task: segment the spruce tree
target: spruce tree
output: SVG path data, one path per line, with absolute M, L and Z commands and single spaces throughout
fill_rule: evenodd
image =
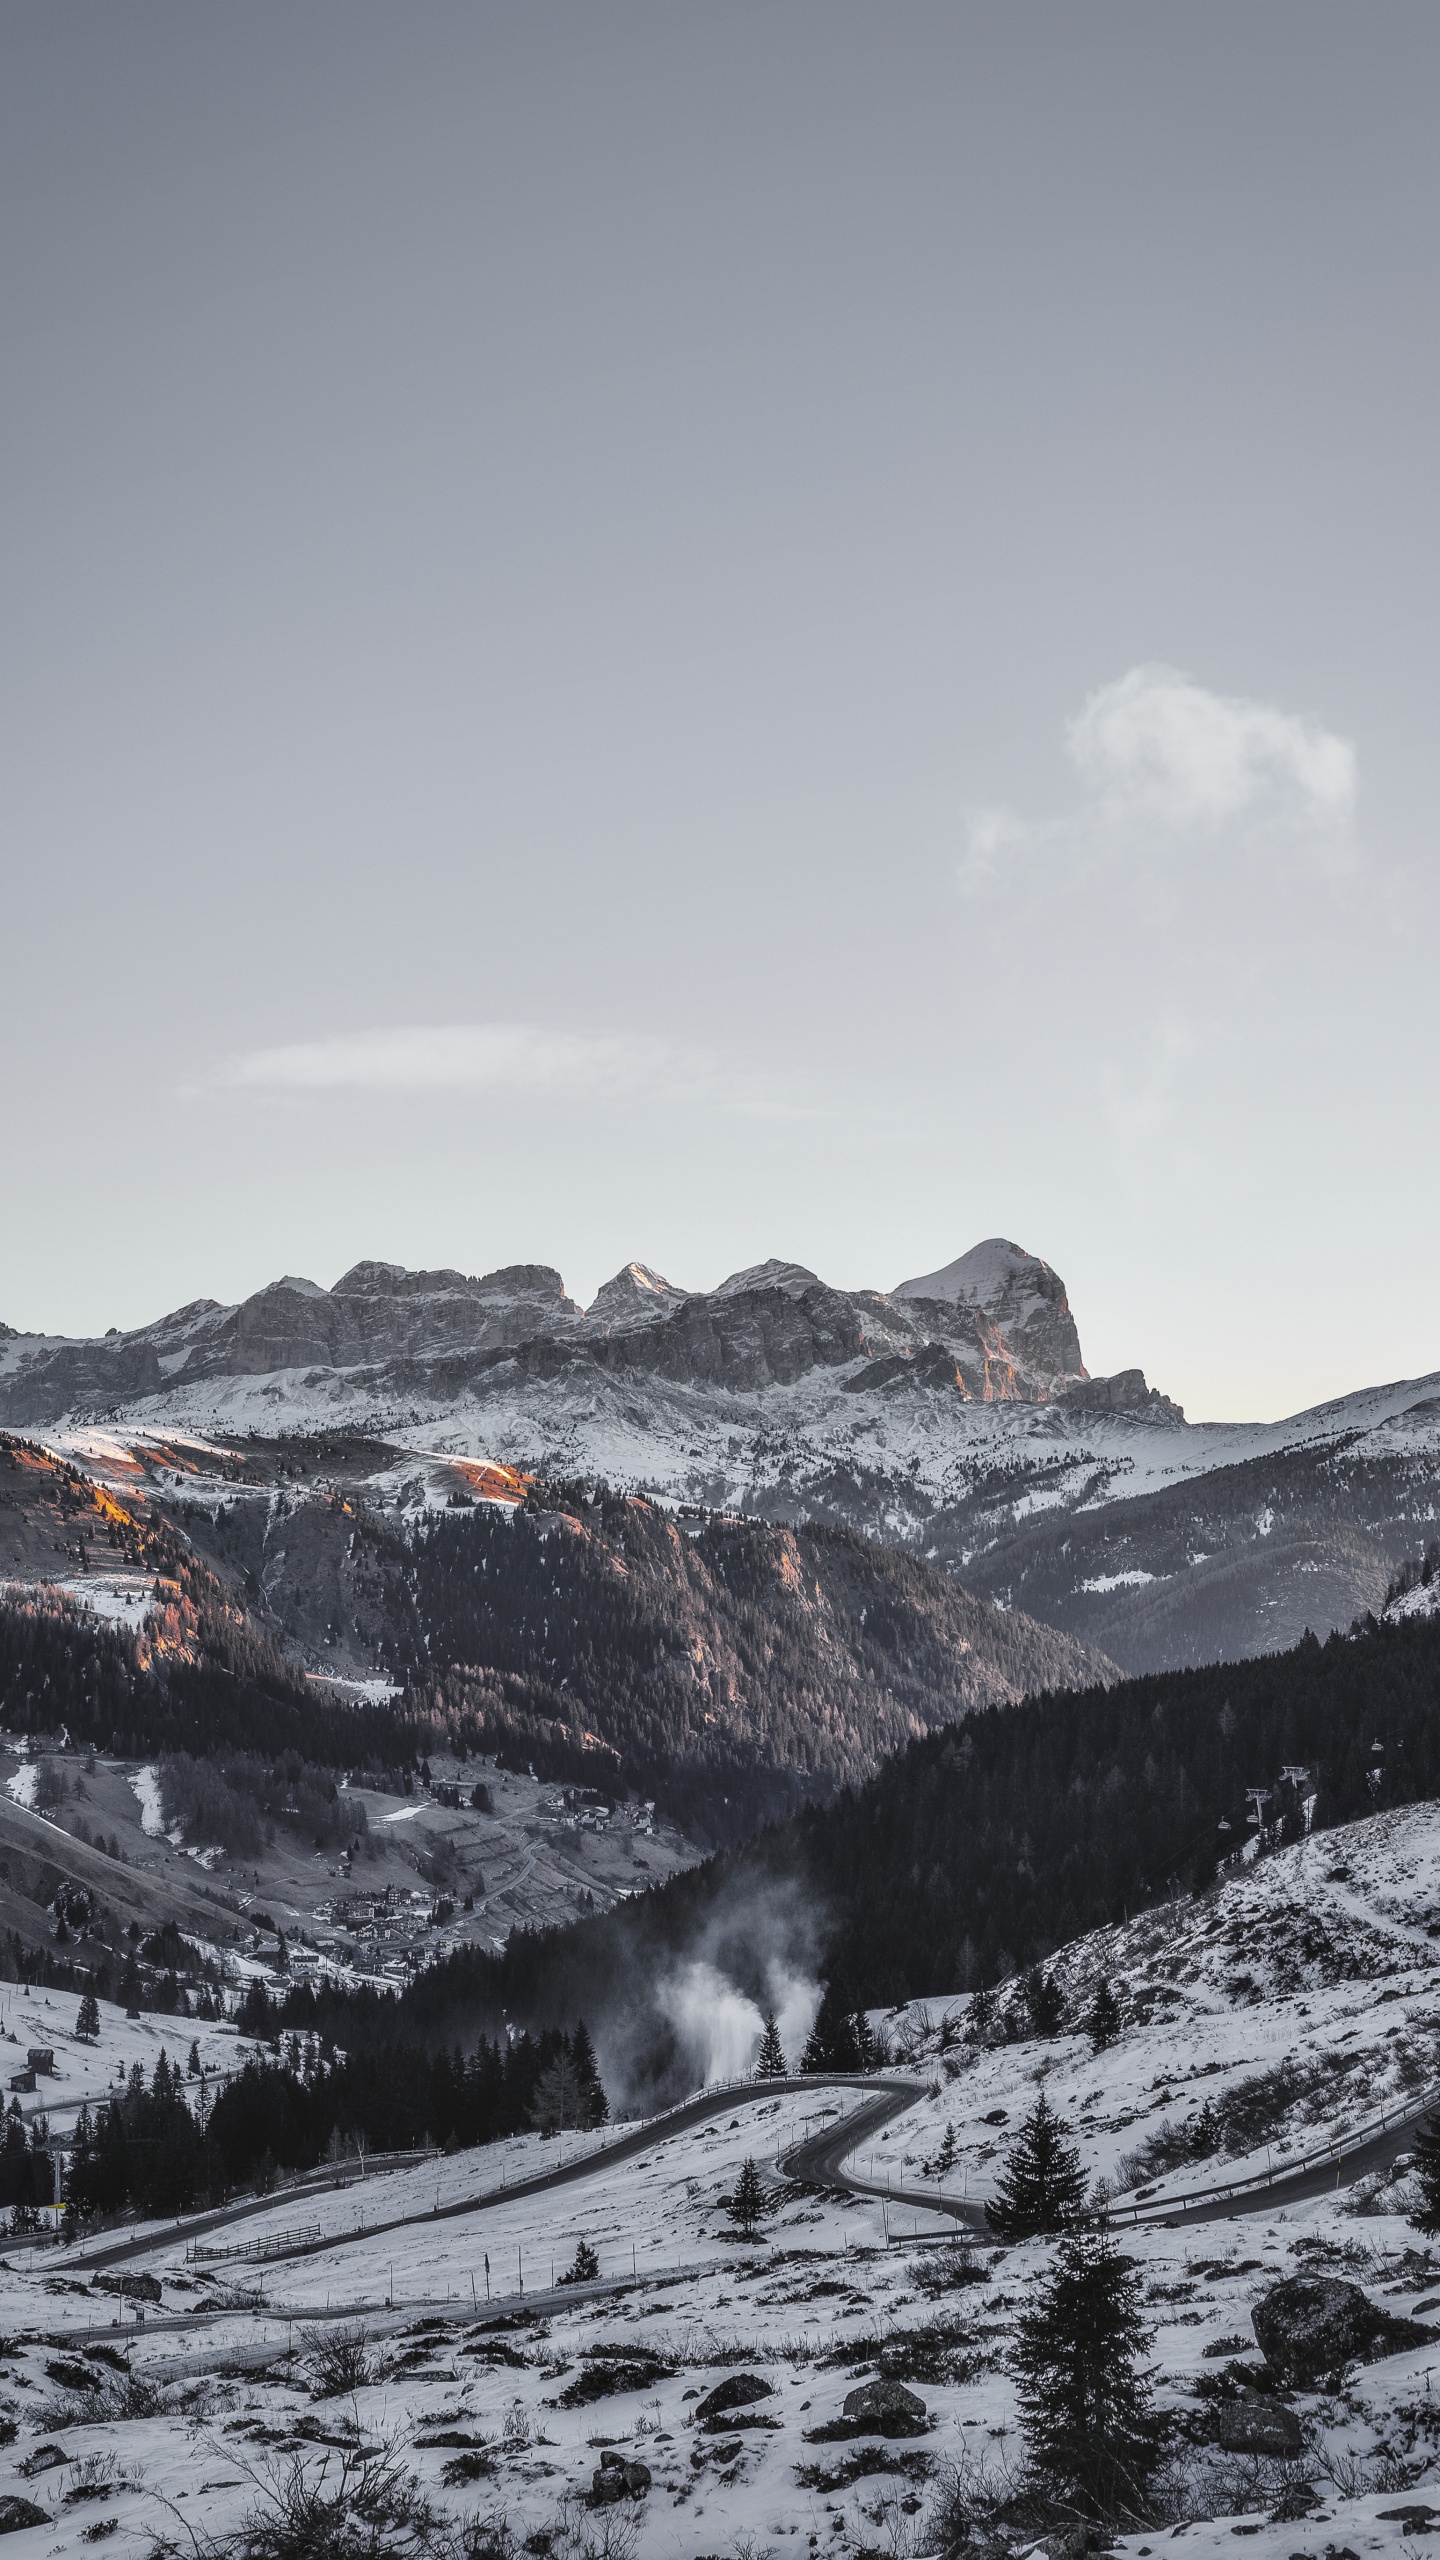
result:
M 588 2283 L 597 2279 L 599 2274 L 598 2256 L 589 2240 L 582 2237 L 577 2244 L 575 2254 L 570 2266 L 558 2280 L 563 2287 Z
M 93 1992 L 85 1992 L 80 2001 L 75 2032 L 78 2038 L 85 2040 L 96 2040 L 100 2032 L 100 2017 L 97 1999 Z
M 755 2066 L 756 2076 L 762 2078 L 776 2078 L 788 2076 L 788 2066 L 779 2035 L 776 2019 L 773 2010 L 765 2014 L 764 2030 Z
M 1003 2240 L 1016 2241 L 1059 2229 L 1078 2220 L 1083 2210 L 1085 2183 L 1077 2150 L 1066 2138 L 1067 2128 L 1051 2109 L 1043 2090 L 1011 2147 L 999 2179 L 997 2196 L 985 2206 L 990 2228 Z
M 857 2030 L 856 2014 L 846 2007 L 843 1995 L 835 1984 L 827 1984 L 801 2062 L 802 2073 L 829 2072 L 858 2073 L 865 2067 Z
M 1038 2300 L 1020 2319 L 1013 2359 L 1023 2431 L 1031 2463 L 1050 2491 L 1090 2516 L 1106 2520 L 1136 2519 L 1144 2510 L 1146 2483 L 1158 2455 L 1158 2428 L 1139 2361 L 1148 2337 L 1139 2307 L 1139 2273 L 1103 2230 L 1065 2236 Z
M 1410 2217 L 1420 2230 L 1432 2234 L 1440 2231 L 1440 2113 L 1427 2119 L 1418 2132 L 1411 2147 L 1413 2168 L 1421 2191 L 1421 2205 Z
M 762 2224 L 767 2208 L 767 2199 L 754 2158 L 747 2158 L 743 2164 L 732 2193 L 725 2203 L 725 2210 L 736 2231 L 745 2239 L 753 2238 Z
M 579 2119 L 583 2126 L 597 2128 L 609 2120 L 609 2108 L 589 2031 L 582 2018 L 577 2024 L 570 2041 L 570 2053 L 577 2091 Z
M 1025 1981 L 1025 1994 L 1032 2030 L 1036 2036 L 1048 2038 L 1058 2035 L 1064 2023 L 1064 2006 L 1058 1983 L 1052 1974 L 1046 1974 L 1037 1966 L 1032 1968 Z
M 1094 2053 L 1099 2054 L 1116 2042 L 1122 2032 L 1122 2019 L 1119 2005 L 1109 1980 L 1106 1976 L 1101 1981 L 1085 2023 Z

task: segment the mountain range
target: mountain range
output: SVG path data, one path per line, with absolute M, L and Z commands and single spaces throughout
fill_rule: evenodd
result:
M 522 1264 L 477 1277 L 361 1261 L 330 1289 L 292 1275 L 234 1306 L 199 1300 L 141 1329 L 84 1340 L 0 1330 L 0 1424 L 41 1433 L 84 1464 L 98 1428 L 111 1441 L 182 1432 L 219 1442 L 355 1431 L 427 1463 L 479 1458 L 573 1480 L 588 1476 L 677 1503 L 789 1522 L 842 1524 L 926 1558 L 1003 1607 L 1019 1607 L 1133 1671 L 1273 1650 L 1378 1606 L 1395 1565 L 1424 1541 L 1440 1495 L 1440 1375 L 1368 1389 L 1277 1424 L 1194 1424 L 1136 1368 L 1091 1378 L 1063 1282 L 1047 1262 L 1004 1239 L 989 1239 L 944 1267 L 880 1291 L 836 1289 L 799 1264 L 775 1260 L 737 1272 L 708 1293 L 680 1289 L 642 1262 L 628 1264 L 582 1309 L 553 1268 Z

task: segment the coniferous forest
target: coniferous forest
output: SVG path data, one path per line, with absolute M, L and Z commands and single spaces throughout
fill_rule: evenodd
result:
M 637 1989 L 705 1935 L 740 1981 L 763 1998 L 768 1960 L 779 1948 L 809 1957 L 851 2010 L 974 1988 L 1031 1965 L 1071 1937 L 1210 1879 L 1247 1839 L 1247 1788 L 1271 1788 L 1267 1819 L 1295 1837 L 1306 1815 L 1320 1828 L 1440 1793 L 1440 1621 L 1421 1620 L 1303 1643 L 1286 1654 L 1044 1697 L 971 1715 L 960 1728 L 924 1736 L 891 1758 L 873 1778 L 595 1920 L 512 1936 L 503 1954 L 462 1951 L 429 1970 L 402 1996 L 401 2009 L 423 2037 L 447 2036 L 511 2015 L 535 2025 L 634 2007 Z M 303 1991 L 293 1994 L 286 2020 L 365 2033 L 363 2006 Z M 1282 1783 L 1287 1766 L 1308 1772 L 1303 1784 Z

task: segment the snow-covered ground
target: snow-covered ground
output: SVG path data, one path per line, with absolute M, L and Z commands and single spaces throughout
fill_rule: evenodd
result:
M 132 2020 L 114 2003 L 100 2001 L 101 2033 L 94 2041 L 83 2040 L 76 2032 L 80 2002 L 75 1994 L 38 1990 L 12 1983 L 0 1985 L 0 2073 L 22 2069 L 29 2049 L 51 2049 L 54 2069 L 39 2075 L 35 2092 L 22 2094 L 18 2102 L 26 2121 L 44 2116 L 55 2130 L 68 2131 L 84 2103 L 94 2108 L 139 2065 L 149 2081 L 162 2050 L 169 2064 L 184 2070 L 194 2044 L 209 2087 L 234 2070 L 253 2048 L 241 2043 L 233 2026 L 151 2013 Z
M 392 1497 L 417 1480 L 426 1505 L 443 1505 L 456 1481 L 437 1461 L 462 1459 L 470 1470 L 497 1469 L 493 1483 L 475 1485 L 483 1499 L 515 1500 L 500 1470 L 543 1462 L 549 1473 L 593 1473 L 679 1500 L 746 1501 L 833 1468 L 892 1479 L 909 1500 L 937 1507 L 964 1500 L 980 1479 L 1034 1465 L 1047 1471 L 1047 1496 L 1090 1508 L 1260 1457 L 1346 1445 L 1351 1456 L 1434 1458 L 1440 1449 L 1439 1377 L 1369 1387 L 1272 1424 L 1173 1423 L 1159 1417 L 1079 1413 L 1059 1404 L 960 1402 L 951 1391 L 910 1389 L 901 1399 L 855 1393 L 866 1363 L 816 1368 L 792 1384 L 739 1393 L 631 1372 L 567 1371 L 555 1379 L 497 1375 L 459 1397 L 379 1402 L 367 1372 L 313 1371 L 193 1382 L 135 1402 L 108 1432 L 62 1420 L 43 1433 L 45 1445 L 118 1489 L 174 1451 L 188 1471 L 174 1477 L 193 1497 L 213 1467 L 217 1496 L 234 1497 L 221 1472 L 225 1453 L 208 1435 L 350 1428 L 384 1436 L 406 1451 L 406 1464 L 375 1477 L 375 1489 Z
M 0 2485 L 45 2509 L 14 2550 L 70 2554 L 113 2521 L 117 2549 L 145 2552 L 157 2534 L 200 2547 L 302 2469 L 383 2447 L 455 2519 L 505 2516 L 515 2543 L 568 2560 L 675 2560 L 829 2547 L 905 2560 L 935 2548 L 946 2467 L 1013 2469 L 1022 2453 L 1005 2350 L 1052 2250 L 979 2246 L 967 2272 L 940 2218 L 871 2198 L 808 2194 L 784 2183 L 777 2164 L 828 2107 L 858 2105 L 859 2093 L 753 2094 L 698 2129 L 658 2128 L 654 2148 L 561 2188 L 523 2197 L 507 2188 L 559 2152 L 539 2137 L 279 2197 L 199 2245 L 268 2244 L 269 2260 L 191 2258 L 183 2229 L 135 2233 L 139 2256 L 107 2271 L 113 2232 L 70 2252 L 15 2249 L 0 2267 L 0 2403 L 17 2432 L 0 2461 Z M 1041 2085 L 1078 2135 L 1091 2174 L 1119 2181 L 1127 2151 L 1292 2063 L 1302 2088 L 1278 2095 L 1273 2150 L 1357 2118 L 1436 2067 L 1433 2023 L 1440 1898 L 1440 1809 L 1424 1805 L 1311 1841 L 1243 1869 L 1214 1896 L 1078 1942 L 1054 1968 L 1072 2007 L 1087 2004 L 1104 1972 L 1119 1991 L 1126 2031 L 1100 2056 L 1076 2033 L 977 2052 L 964 2042 L 961 2003 L 921 2003 L 885 2022 L 910 2048 L 918 2102 L 872 2148 L 901 2186 L 934 2192 L 921 2172 L 952 2126 L 957 2158 L 943 2185 L 983 2194 L 1004 2140 Z M 1145 2560 L 1177 2532 L 1207 2560 L 1244 2537 L 1264 2559 L 1387 2552 L 1407 2537 L 1398 2508 L 1440 2504 L 1440 2338 L 1352 2371 L 1334 2392 L 1294 2396 L 1308 2446 L 1297 2464 L 1257 2463 L 1208 2451 L 1206 2381 L 1253 2352 L 1252 2305 L 1282 2275 L 1327 2269 L 1358 2281 L 1388 2312 L 1440 2313 L 1440 2258 L 1404 2217 L 1404 2176 L 1233 2220 L 1124 2234 L 1143 2280 L 1158 2398 L 1175 2426 L 1158 2525 L 1121 2538 L 1128 2560 Z M 174 2022 L 104 2016 L 100 2046 L 77 2053 L 58 1996 L 10 1994 L 9 2028 L 54 2043 L 66 2074 L 105 2080 L 173 2039 Z M 911 2441 L 822 2434 L 882 2360 L 921 2393 L 928 2431 Z M 741 2369 L 769 2384 L 757 2427 L 716 2435 L 695 2422 L 697 2396 Z M 722 2203 L 747 2155 L 758 2161 L 774 2203 L 755 2244 L 727 2238 Z M 646 2464 L 651 2487 L 616 2510 L 582 2505 L 606 2449 Z M 320 2340 L 365 2332 L 355 2387 L 318 2397 Z M 99 2281 L 139 2268 L 160 2281 L 143 2326 Z M 602 2290 L 552 2291 L 582 2239 L 597 2251 Z M 1285 2485 L 1310 2483 L 1311 2512 L 1270 2521 Z M 97 2358 L 121 2353 L 140 2387 Z
M 949 2195 L 984 2195 L 1016 2123 L 1043 2084 L 1052 2105 L 1073 2124 L 1087 2172 L 1121 2195 L 1141 2184 L 1156 2197 L 1276 2168 L 1334 2133 L 1347 2133 L 1440 2081 L 1440 1811 L 1428 1803 L 1315 1837 L 1244 1867 L 1215 1892 L 1074 1942 L 1052 1965 L 1069 2020 L 1082 2021 L 1103 1978 L 1112 1984 L 1127 2022 L 1122 2040 L 1097 2057 L 1084 2031 L 976 2050 L 963 2040 L 966 2001 L 920 2003 L 876 2018 L 885 2036 L 931 2070 L 933 2092 L 895 2128 L 876 2165 L 923 2178 L 950 2133 L 954 2163 L 937 2181 Z M 1206 2106 L 1237 2127 L 1264 2127 L 1236 2149 L 1198 2150 L 1167 2173 L 1142 2174 L 1144 2144 L 1169 2132 L 1177 2149 Z

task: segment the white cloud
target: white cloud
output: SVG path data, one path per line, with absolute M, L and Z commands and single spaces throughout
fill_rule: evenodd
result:
M 522 1022 L 382 1027 L 244 1053 L 221 1066 L 214 1081 L 232 1091 L 278 1095 L 359 1093 L 396 1096 L 504 1094 L 520 1098 L 594 1104 L 635 1098 L 768 1117 L 806 1116 L 802 1105 L 775 1081 L 700 1051 L 682 1049 L 649 1034 L 564 1032 Z
M 1082 778 L 1110 809 L 1187 829 L 1255 819 L 1329 829 L 1347 827 L 1354 816 L 1359 771 L 1353 744 L 1311 722 L 1266 703 L 1214 694 L 1183 673 L 1160 663 L 1138 666 L 1093 693 L 1066 731 L 1068 751 Z
M 1001 806 L 971 811 L 958 876 L 971 895 L 1041 859 L 1054 871 L 1077 878 L 1129 855 L 1153 864 L 1171 846 L 1178 852 L 1200 839 L 1228 843 L 1249 858 L 1261 847 L 1303 849 L 1331 873 L 1350 867 L 1359 779 L 1357 752 L 1350 741 L 1308 719 L 1264 702 L 1216 694 L 1167 664 L 1143 664 L 1096 690 L 1065 728 L 1066 749 L 1085 789 L 1078 805 L 1065 815 L 1034 823 Z

